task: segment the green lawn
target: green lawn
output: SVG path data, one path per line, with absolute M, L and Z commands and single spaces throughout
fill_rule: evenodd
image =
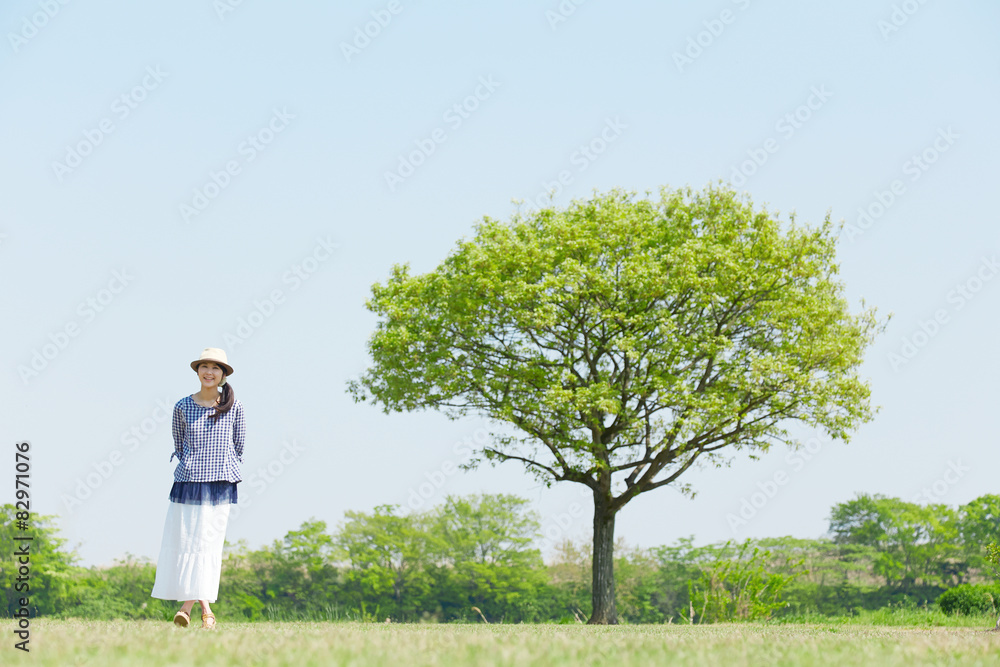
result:
M 835 666 L 1000 665 L 1000 634 L 969 627 L 931 627 L 927 628 L 845 625 L 746 624 L 693 626 L 664 625 L 603 627 L 552 625 L 420 625 L 340 623 L 224 623 L 213 633 L 194 626 L 183 630 L 163 621 L 94 621 L 37 619 L 32 624 L 31 656 L 13 649 L 13 633 L 6 633 L 2 665 L 27 664 L 66 667 L 125 665 L 132 667 L 170 665 L 334 665 L 407 667 L 411 665 L 561 665 L 577 667 L 587 665 L 689 665 L 764 666 L 773 665 Z

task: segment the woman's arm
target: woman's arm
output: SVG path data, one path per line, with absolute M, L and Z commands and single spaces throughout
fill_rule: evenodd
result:
M 183 446 L 186 429 L 186 422 L 182 411 L 178 405 L 175 405 L 172 423 L 172 431 L 174 443 L 174 451 L 171 455 L 170 460 L 171 462 L 175 456 L 182 461 L 183 453 Z
M 243 456 L 245 437 L 245 422 L 242 403 L 238 403 L 234 406 L 235 412 L 233 427 L 233 442 L 235 451 L 240 464 L 243 460 Z

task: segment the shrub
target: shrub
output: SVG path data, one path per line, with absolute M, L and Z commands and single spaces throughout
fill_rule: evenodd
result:
M 945 591 L 938 599 L 938 604 L 942 611 L 949 614 L 973 615 L 996 611 L 996 591 L 995 587 L 985 585 L 963 584 Z

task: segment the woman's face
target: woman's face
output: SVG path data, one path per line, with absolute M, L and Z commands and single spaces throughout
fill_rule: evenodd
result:
M 203 388 L 207 389 L 218 388 L 219 384 L 224 376 L 224 371 L 219 365 L 213 362 L 203 362 L 198 365 L 198 375 Z

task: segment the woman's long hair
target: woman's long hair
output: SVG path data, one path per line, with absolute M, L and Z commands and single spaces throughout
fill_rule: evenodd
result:
M 222 394 L 219 400 L 219 404 L 216 408 L 215 413 L 211 415 L 211 418 L 216 421 L 234 405 L 235 399 L 235 395 L 230 383 L 226 382 L 222 387 Z

